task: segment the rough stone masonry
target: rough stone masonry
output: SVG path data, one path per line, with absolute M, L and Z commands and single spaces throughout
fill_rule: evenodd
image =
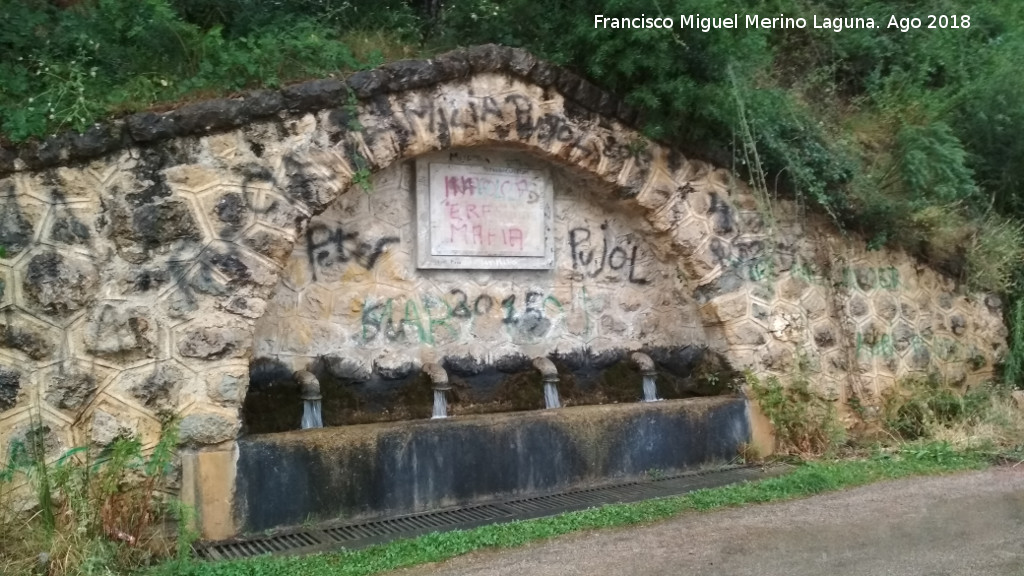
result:
M 784 378 L 801 369 L 816 389 L 843 401 L 854 395 L 867 404 L 904 375 L 932 373 L 961 386 L 989 379 L 1006 346 L 998 298 L 966 293 L 951 280 L 899 252 L 867 250 L 863 241 L 838 235 L 822 218 L 803 215 L 785 201 L 768 208 L 728 172 L 652 142 L 635 130 L 636 112 L 579 77 L 514 49 L 483 45 L 422 61 L 404 61 L 349 76 L 195 104 L 165 113 L 145 113 L 0 152 L 0 298 L 0 452 L 28 431 L 32 415 L 41 415 L 55 451 L 137 433 L 152 446 L 164 415 L 179 415 L 183 443 L 205 447 L 236 439 L 253 357 L 271 358 L 296 368 L 325 355 L 354 375 L 393 374 L 448 356 L 468 365 L 582 349 L 592 354 L 655 345 L 700 345 L 726 356 L 736 368 Z M 431 152 L 477 162 L 510 157 L 550 171 L 554 184 L 553 267 L 524 271 L 421 270 L 415 266 L 412 159 Z

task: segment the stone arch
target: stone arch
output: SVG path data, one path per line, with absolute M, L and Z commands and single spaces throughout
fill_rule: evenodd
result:
M 497 73 L 481 73 L 449 83 L 393 93 L 356 106 L 322 112 L 312 121 L 308 116 L 300 121 L 310 133 L 300 136 L 301 146 L 281 153 L 286 165 L 290 164 L 304 176 L 300 184 L 290 188 L 304 210 L 303 218 L 313 217 L 338 201 L 343 194 L 359 194 L 360 179 L 401 162 L 438 151 L 500 148 L 517 150 L 601 182 L 615 190 L 618 197 L 634 203 L 646 219 L 651 232 L 672 248 L 689 277 L 709 274 L 715 265 L 711 260 L 689 259 L 684 246 L 674 240 L 672 230 L 690 208 L 685 199 L 688 194 L 727 196 L 728 174 L 701 162 L 691 161 L 649 140 L 620 121 L 586 110 L 555 90 L 542 88 L 515 76 Z M 281 247 L 303 241 L 298 236 L 280 237 Z M 721 229 L 723 245 L 731 242 L 729 224 Z M 357 122 L 359 130 L 348 129 Z M 327 147 L 313 144 L 326 141 Z
M 602 395 L 593 389 L 596 367 L 606 367 L 625 359 L 626 352 L 646 347 L 693 358 L 680 366 L 698 363 L 706 339 L 688 285 L 680 275 L 678 251 L 671 239 L 655 230 L 631 198 L 621 198 L 621 189 L 575 167 L 553 165 L 549 158 L 531 154 L 526 148 L 481 146 L 414 157 L 418 164 L 400 160 L 374 175 L 369 193 L 354 186 L 313 219 L 285 265 L 281 283 L 264 316 L 256 322 L 254 385 L 289 379 L 293 370 L 308 369 L 325 379 L 325 389 L 334 390 L 334 380 L 359 383 L 357 389 L 387 389 L 414 384 L 419 365 L 434 361 L 453 370 L 462 390 L 471 394 L 476 410 L 484 409 L 496 383 L 529 368 L 529 358 L 552 355 L 594 401 Z M 502 161 L 546 171 L 553 183 L 555 213 L 550 234 L 556 254 L 549 269 L 448 270 L 419 268 L 413 239 L 424 230 L 411 201 L 427 162 L 498 165 Z M 276 420 L 276 426 L 257 426 L 249 431 L 264 432 L 293 429 L 297 416 L 280 412 L 282 402 L 294 413 L 301 405 L 296 396 L 273 386 L 268 396 L 247 405 L 247 422 L 259 424 L 257 414 Z M 337 403 L 323 410 L 342 424 Z M 663 380 L 663 392 L 672 397 L 682 393 Z M 361 412 L 357 419 L 374 416 Z
M 240 400 L 246 389 L 253 330 L 309 220 L 371 174 L 403 160 L 451 148 L 510 147 L 603 181 L 641 212 L 658 241 L 672 246 L 714 348 L 727 354 L 737 366 L 780 375 L 792 369 L 798 349 L 810 348 L 818 365 L 815 382 L 842 397 L 850 391 L 877 390 L 899 374 L 936 365 L 956 377 L 984 378 L 1006 344 L 996 300 L 954 295 L 952 282 L 896 253 L 868 254 L 863 245 L 833 238 L 826 224 L 790 222 L 781 233 L 769 231 L 754 197 L 724 171 L 653 142 L 632 128 L 637 114 L 579 76 L 537 60 L 522 50 L 485 46 L 448 53 L 428 61 L 398 62 L 341 80 L 322 80 L 234 99 L 205 102 L 163 114 L 147 113 L 19 149 L 0 149 L 0 242 L 9 248 L 0 265 L 0 430 L 9 439 L 36 410 L 66 445 L 107 440 L 123 430 L 140 432 L 152 442 L 161 412 L 180 414 L 184 440 L 201 445 L 231 441 L 238 432 Z M 850 274 L 849 290 L 830 287 Z

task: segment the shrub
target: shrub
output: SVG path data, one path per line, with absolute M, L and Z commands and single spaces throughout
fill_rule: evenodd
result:
M 923 440 L 948 442 L 959 449 L 986 447 L 1007 449 L 1024 443 L 1024 418 L 1009 395 L 1009 386 L 988 383 L 965 390 L 959 390 L 943 382 L 935 375 L 921 378 L 910 378 L 902 380 L 883 394 L 878 424 L 889 437 L 902 442 Z
M 788 385 L 784 385 L 774 376 L 767 378 L 764 383 L 751 373 L 746 373 L 746 384 L 765 415 L 771 422 L 775 430 L 777 452 L 802 456 L 817 456 L 830 452 L 844 440 L 845 432 L 837 419 L 835 407 L 831 401 L 811 390 L 807 379 L 801 375 L 795 376 Z
M 180 516 L 182 508 L 163 496 L 176 452 L 177 440 L 176 425 L 167 424 L 155 449 L 146 457 L 137 438 L 120 438 L 98 453 L 84 447 L 72 449 L 53 462 L 47 462 L 42 433 L 28 434 L 26 442 L 15 444 L 0 480 L 0 567 L 14 573 L 29 573 L 39 561 L 41 551 L 46 554 L 48 575 L 108 574 L 132 570 L 174 553 L 176 543 L 163 532 L 165 520 Z M 36 505 L 26 513 L 15 507 L 27 494 L 16 490 L 19 484 L 35 492 Z
M 343 26 L 292 5 L 285 17 L 281 3 L 264 3 L 276 10 L 259 10 L 253 2 L 245 14 L 268 13 L 265 26 L 239 25 L 229 32 L 211 16 L 204 26 L 185 20 L 167 0 L 95 0 L 62 10 L 43 0 L 12 3 L 0 24 L 0 51 L 9 56 L 0 63 L 0 130 L 7 139 L 17 141 L 66 129 L 83 130 L 103 116 L 139 110 L 160 102 L 218 95 L 250 87 L 269 86 L 362 68 L 340 37 L 352 25 Z M 335 19 L 351 12 L 351 3 L 332 7 Z M 386 27 L 392 18 L 380 20 L 379 25 L 393 35 L 395 31 Z M 369 3 L 360 3 L 362 13 L 368 12 Z

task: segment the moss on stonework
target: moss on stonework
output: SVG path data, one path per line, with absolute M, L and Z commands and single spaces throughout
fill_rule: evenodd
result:
M 600 391 L 609 401 L 621 403 L 639 401 L 642 397 L 642 375 L 631 361 L 623 360 L 606 369 L 602 374 L 599 386 Z
M 544 398 L 542 377 L 538 371 L 532 370 L 531 371 L 515 373 L 506 378 L 500 385 L 495 395 L 494 402 L 499 405 L 508 405 L 511 410 L 519 411 L 536 409 L 544 407 Z

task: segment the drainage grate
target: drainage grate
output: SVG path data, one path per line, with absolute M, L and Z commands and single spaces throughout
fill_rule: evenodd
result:
M 196 548 L 197 557 L 212 560 L 228 560 L 270 554 L 305 554 L 341 548 L 353 549 L 433 532 L 472 528 L 483 525 L 542 517 L 606 504 L 630 502 L 682 494 L 695 490 L 761 478 L 781 472 L 782 468 L 770 470 L 754 467 L 731 467 L 712 471 L 690 472 L 666 477 L 505 501 L 500 503 L 479 505 L 413 514 L 349 524 L 331 525 L 269 536 L 206 544 Z
M 341 543 L 381 538 L 396 534 L 407 535 L 424 532 L 430 532 L 451 527 L 459 527 L 475 523 L 484 523 L 507 517 L 508 513 L 495 506 L 489 505 L 482 505 L 463 508 L 403 516 L 390 519 L 326 528 L 321 531 L 330 537 L 334 542 Z
M 563 493 L 508 501 L 500 505 L 517 515 L 541 512 L 543 516 L 565 511 L 621 501 L 632 496 L 642 497 L 645 491 L 643 486 L 635 482 L 625 484 L 585 489 Z
M 291 552 L 301 551 L 320 546 L 321 542 L 316 537 L 315 532 L 305 531 L 258 538 L 212 544 L 197 551 L 200 557 L 217 560 L 228 560 L 270 554 L 285 554 Z

